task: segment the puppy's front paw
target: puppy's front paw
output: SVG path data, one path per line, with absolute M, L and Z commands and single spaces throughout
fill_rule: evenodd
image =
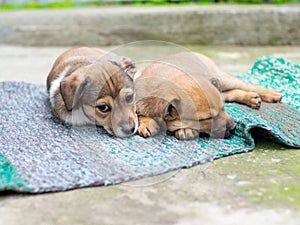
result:
M 247 98 L 245 103 L 252 108 L 257 109 L 259 109 L 261 105 L 262 101 L 259 95 L 255 92 L 248 92 L 246 96 L 246 98 Z
M 265 89 L 260 95 L 263 101 L 266 102 L 272 103 L 276 103 L 280 102 L 283 96 L 283 94 L 279 91 L 271 89 Z
M 184 128 L 186 129 L 179 129 L 175 131 L 175 136 L 177 139 L 184 140 L 189 140 L 194 139 L 198 137 L 199 137 L 199 131 L 197 130 L 192 129 L 188 128 Z
M 160 126 L 159 125 L 154 119 L 146 117 L 141 117 L 140 115 L 139 120 L 139 124 L 138 131 L 137 131 L 139 135 L 145 138 L 158 134 L 160 130 Z

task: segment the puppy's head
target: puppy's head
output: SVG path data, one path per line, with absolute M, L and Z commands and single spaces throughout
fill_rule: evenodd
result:
M 139 77 L 135 81 L 137 100 L 138 114 L 144 116 L 162 118 L 168 130 L 174 132 L 177 130 L 190 128 L 209 135 L 209 136 L 217 138 L 229 137 L 234 129 L 234 123 L 227 114 L 224 109 L 224 100 L 221 93 L 221 85 L 218 79 L 214 77 L 215 70 L 207 67 L 211 65 L 205 60 L 199 59 L 195 54 L 187 53 L 179 53 L 165 58 L 151 64 L 144 69 Z
M 201 85 L 188 85 L 186 89 L 183 84 L 181 91 L 176 92 L 177 95 L 170 98 L 164 108 L 164 119 L 166 122 L 167 126 L 170 131 L 175 131 L 179 129 L 190 128 L 194 129 L 211 137 L 216 138 L 229 138 L 233 133 L 236 126 L 224 109 L 224 101 L 219 88 L 219 81 L 214 79 L 210 81 L 206 80 L 202 80 Z
M 80 120 L 77 115 L 83 115 L 84 119 L 99 126 L 103 126 L 109 134 L 121 137 L 126 137 L 132 135 L 136 132 L 138 124 L 137 120 L 135 102 L 133 76 L 135 72 L 135 64 L 128 58 L 115 56 L 112 58 L 104 57 L 96 62 L 78 69 L 66 76 L 60 83 L 60 90 L 66 109 L 72 112 L 73 116 L 72 120 Z

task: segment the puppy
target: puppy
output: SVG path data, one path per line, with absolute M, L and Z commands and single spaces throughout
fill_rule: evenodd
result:
M 253 108 L 259 109 L 262 101 L 269 102 L 279 102 L 283 95 L 277 91 L 263 88 L 249 84 L 220 70 L 211 59 L 203 55 L 196 53 L 182 52 L 167 57 L 145 67 L 140 76 L 135 79 L 135 88 L 139 123 L 138 134 L 144 137 L 153 136 L 163 129 L 174 133 L 177 139 L 193 139 L 197 137 L 202 133 L 215 138 L 226 138 L 231 136 L 234 132 L 235 128 L 235 124 L 224 110 L 224 100 L 228 102 L 237 102 L 248 105 Z
M 67 124 L 78 125 L 93 125 L 103 126 L 108 133 L 119 137 L 127 137 L 134 134 L 137 130 L 138 124 L 134 99 L 134 88 L 133 77 L 136 70 L 135 63 L 128 58 L 105 52 L 99 49 L 85 47 L 69 49 L 57 58 L 47 78 L 47 86 L 53 114 Z

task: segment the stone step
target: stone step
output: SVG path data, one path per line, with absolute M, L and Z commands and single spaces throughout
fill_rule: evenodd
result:
M 4 11 L 0 13 L 0 44 L 35 46 L 68 46 L 89 45 L 98 46 L 122 44 L 140 40 L 159 40 L 172 42 L 180 44 L 225 45 L 300 45 L 300 5 L 271 6 L 242 6 L 238 5 L 214 6 L 159 6 L 147 7 L 119 6 L 49 10 L 32 10 Z

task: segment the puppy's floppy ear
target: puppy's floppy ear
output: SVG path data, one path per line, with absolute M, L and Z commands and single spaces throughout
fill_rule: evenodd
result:
M 177 99 L 173 99 L 170 103 L 169 101 L 164 110 L 164 119 L 168 121 L 171 121 L 177 119 L 179 115 L 180 107 L 180 100 L 176 98 Z
M 79 76 L 79 75 L 74 74 L 69 76 L 68 76 L 63 79 L 60 84 L 60 90 L 63 100 L 68 111 L 71 111 L 79 107 L 80 103 L 85 92 L 90 84 L 90 80 L 88 78 L 84 79 L 84 78 Z
M 219 79 L 215 78 L 211 78 L 213 79 L 210 79 L 210 81 L 212 84 L 213 85 L 221 92 L 222 92 L 220 80 L 219 82 Z
M 109 60 L 109 61 L 123 70 L 133 79 L 134 75 L 136 72 L 137 71 L 136 66 L 134 61 L 128 57 L 123 56 L 119 56 Z

